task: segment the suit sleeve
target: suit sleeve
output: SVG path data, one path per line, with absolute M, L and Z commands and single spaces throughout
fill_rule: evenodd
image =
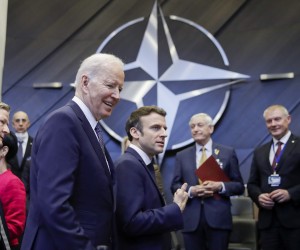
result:
M 240 172 L 238 160 L 237 156 L 234 149 L 231 149 L 229 155 L 229 162 L 228 166 L 225 166 L 224 169 L 228 172 L 228 176 L 230 180 L 230 182 L 226 182 L 224 183 L 226 192 L 223 195 L 231 196 L 236 195 L 241 195 L 244 191 L 244 183 Z
M 258 205 L 259 205 L 258 201 L 258 197 L 262 192 L 260 188 L 260 181 L 258 165 L 256 161 L 257 161 L 257 156 L 256 152 L 254 152 L 250 170 L 250 173 L 247 185 L 248 193 L 252 200 Z
M 173 177 L 171 183 L 171 192 L 174 194 L 179 187 L 180 189 L 184 182 L 182 174 L 182 167 L 181 158 L 177 155 L 176 154 L 175 163 L 175 168 L 173 173 Z M 191 186 L 188 186 L 187 190 L 189 190 L 189 187 Z

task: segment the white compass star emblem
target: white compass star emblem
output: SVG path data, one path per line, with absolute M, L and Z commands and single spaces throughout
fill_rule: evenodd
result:
M 177 51 L 167 24 L 161 9 L 155 1 L 146 29 L 135 61 L 125 65 L 125 72 L 134 69 L 141 69 L 149 75 L 151 79 L 139 81 L 126 81 L 121 96 L 122 99 L 136 104 L 137 108 L 146 105 L 156 105 L 166 110 L 167 114 L 166 118 L 169 135 L 172 134 L 173 126 L 178 115 L 178 109 L 181 102 L 191 98 L 200 96 L 205 94 L 237 83 L 244 79 L 248 78 L 249 76 L 185 60 L 179 58 Z M 222 79 L 227 80 L 226 82 L 177 94 L 170 90 L 164 83 L 178 81 L 184 82 L 196 80 L 215 80 Z M 172 63 L 160 76 L 159 74 L 158 29 L 158 12 L 159 12 L 167 42 Z M 206 30 L 202 27 L 186 19 L 174 16 L 169 16 L 173 20 L 183 22 L 196 28 L 205 34 L 213 43 L 221 55 L 225 66 L 229 65 L 228 60 L 222 48 L 215 38 Z M 144 20 L 140 18 L 126 24 L 111 34 L 100 46 L 96 52 L 100 52 L 115 34 L 129 26 Z M 144 104 L 144 97 L 156 86 L 157 96 L 157 103 Z M 121 141 L 122 137 L 112 129 L 113 122 L 110 123 L 105 120 L 101 124 L 108 132 L 112 136 Z M 165 149 L 175 149 L 186 145 L 192 141 L 192 139 L 169 145 L 170 135 L 165 142 Z M 227 91 L 220 111 L 214 118 L 214 123 L 219 119 L 226 106 L 229 96 L 229 92 Z M 112 116 L 117 115 L 115 110 Z M 130 110 L 129 114 L 134 111 Z

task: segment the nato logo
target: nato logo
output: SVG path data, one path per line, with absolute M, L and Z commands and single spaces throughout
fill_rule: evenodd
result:
M 229 100 L 231 86 L 240 82 L 249 77 L 249 76 L 228 70 L 229 62 L 227 57 L 219 42 L 206 29 L 190 20 L 176 16 L 165 17 L 160 7 L 156 1 L 148 18 L 141 17 L 124 24 L 109 35 L 98 48 L 97 52 L 106 52 L 115 54 L 125 61 L 125 79 L 124 88 L 121 94 L 121 100 L 110 117 L 101 121 L 103 127 L 111 136 L 120 141 L 125 135 L 125 123 L 131 112 L 140 107 L 148 105 L 156 105 L 166 110 L 167 114 L 166 118 L 168 130 L 168 137 L 166 138 L 165 149 L 170 150 L 178 149 L 193 142 L 188 124 L 192 115 L 202 112 L 207 113 L 213 118 L 215 124 L 220 120 Z

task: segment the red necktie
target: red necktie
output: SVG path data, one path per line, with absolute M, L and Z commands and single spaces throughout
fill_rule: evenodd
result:
M 272 168 L 275 169 L 278 162 L 276 161 L 280 160 L 278 158 L 281 152 L 281 148 L 282 142 L 278 141 L 277 144 L 277 149 L 275 153 L 272 165 Z

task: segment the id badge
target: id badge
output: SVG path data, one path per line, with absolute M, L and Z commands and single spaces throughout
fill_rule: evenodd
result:
M 268 184 L 272 186 L 272 187 L 276 187 L 280 185 L 281 181 L 281 177 L 277 174 L 273 174 L 269 176 L 268 179 Z

